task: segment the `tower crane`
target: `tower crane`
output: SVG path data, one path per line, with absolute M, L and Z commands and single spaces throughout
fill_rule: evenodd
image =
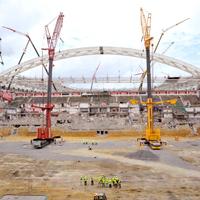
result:
M 51 112 L 54 107 L 55 106 L 51 103 L 52 83 L 52 75 L 53 63 L 55 54 L 55 50 L 57 42 L 58 41 L 61 30 L 63 24 L 63 20 L 64 16 L 62 12 L 61 12 L 58 17 L 56 23 L 52 36 L 51 35 L 47 24 L 45 27 L 46 36 L 47 40 L 48 48 L 45 48 L 45 50 L 48 50 L 49 66 L 48 75 L 48 79 L 47 98 L 47 105 L 46 103 L 45 107 L 41 107 L 33 105 L 33 107 L 39 108 L 43 110 L 46 110 L 46 125 L 47 126 L 38 128 L 37 134 L 37 138 L 33 139 L 32 142 L 33 146 L 36 148 L 41 148 L 49 144 L 55 140 L 55 138 L 60 137 L 58 136 L 53 136 L 51 132 Z
M 153 53 L 157 53 L 156 52 L 161 41 L 161 40 L 166 32 L 177 26 L 190 19 L 191 18 L 187 18 L 183 20 L 163 30 L 162 31 L 162 32 L 157 43 L 155 48 L 153 52 Z M 146 70 L 143 74 L 142 72 L 141 78 L 141 82 L 139 87 L 139 91 L 143 90 L 142 89 L 143 82 L 145 77 L 147 73 L 147 72 Z M 175 43 L 173 42 L 167 49 L 167 50 L 166 50 L 161 54 L 163 54 Z
M 156 128 L 154 128 L 153 107 L 154 104 L 164 104 L 162 103 L 175 104 L 177 100 L 169 100 L 165 102 L 153 102 L 152 96 L 151 81 L 151 73 L 150 64 L 151 66 L 150 52 L 151 40 L 153 39 L 150 34 L 151 28 L 151 15 L 152 14 L 148 13 L 147 17 L 145 16 L 142 7 L 140 10 L 140 15 L 141 25 L 144 42 L 144 44 L 146 52 L 146 62 L 147 82 L 147 101 L 145 102 L 139 102 L 135 100 L 131 100 L 130 103 L 134 104 L 138 103 L 147 105 L 147 124 L 145 134 L 145 136 L 137 139 L 140 140 L 140 143 L 146 144 L 150 146 L 153 149 L 160 149 L 163 144 L 161 140 L 160 133 L 160 129 Z
M 40 57 L 40 55 L 31 38 L 29 35 L 29 34 L 21 32 L 9 27 L 3 26 L 1 27 L 3 28 L 13 32 L 21 35 L 27 37 L 28 41 L 27 42 L 20 58 L 18 62 L 18 66 L 20 64 L 27 50 L 29 43 L 31 44 L 38 57 Z M 13 81 L 15 77 L 15 75 L 12 76 L 7 89 L 9 90 Z M 43 63 L 42 65 L 44 68 L 48 76 L 49 73 L 45 65 Z M 55 90 L 57 90 L 54 84 L 53 82 L 53 86 Z

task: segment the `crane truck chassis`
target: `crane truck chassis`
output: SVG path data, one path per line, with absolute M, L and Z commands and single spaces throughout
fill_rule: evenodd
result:
M 149 146 L 152 150 L 159 150 L 161 149 L 163 145 L 167 145 L 167 142 L 165 142 L 158 140 L 147 140 L 147 139 L 143 137 L 144 138 L 137 138 L 137 140 L 140 144 L 140 146 L 144 146 L 145 145 Z
M 40 149 L 52 143 L 56 143 L 56 140 L 62 137 L 60 136 L 54 136 L 54 137 L 43 139 L 39 138 L 35 138 L 31 140 L 31 142 L 32 146 L 36 149 Z

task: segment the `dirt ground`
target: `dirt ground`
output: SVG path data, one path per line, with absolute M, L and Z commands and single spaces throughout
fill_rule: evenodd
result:
M 139 147 L 134 137 L 114 137 L 104 136 L 80 138 L 66 137 L 64 144 L 52 144 L 42 149 L 34 149 L 30 144 L 30 137 L 8 136 L 0 139 L 0 197 L 6 194 L 31 195 L 47 195 L 49 200 L 92 200 L 95 192 L 105 192 L 107 196 L 108 200 L 134 200 L 148 200 L 200 200 L 200 138 L 198 137 L 185 137 L 178 140 L 170 137 L 163 138 L 168 144 L 159 151 L 153 151 L 146 147 Z M 122 182 L 121 188 L 103 188 L 98 185 L 96 179 L 99 175 L 104 175 L 108 177 L 118 176 Z M 95 181 L 93 187 L 88 180 L 88 185 L 84 186 L 80 181 L 81 176 L 93 177 Z M 93 150 L 88 150 L 89 145 Z

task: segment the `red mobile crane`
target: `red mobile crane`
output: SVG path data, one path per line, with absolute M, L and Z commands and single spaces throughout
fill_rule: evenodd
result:
M 33 105 L 33 107 L 40 108 L 44 111 L 45 109 L 46 111 L 46 125 L 47 126 L 38 128 L 37 133 L 37 138 L 36 138 L 31 141 L 34 147 L 37 148 L 41 148 L 51 143 L 56 139 L 54 138 L 60 137 L 58 136 L 53 136 L 51 132 L 51 112 L 54 106 L 51 102 L 52 84 L 52 74 L 53 62 L 55 54 L 55 48 L 59 37 L 63 22 L 63 18 L 64 16 L 62 12 L 61 12 L 58 17 L 57 20 L 53 33 L 52 38 L 47 24 L 45 27 L 45 29 L 48 47 L 44 50 L 48 50 L 49 62 L 48 79 L 47 98 L 47 103 L 45 107 L 41 107 Z

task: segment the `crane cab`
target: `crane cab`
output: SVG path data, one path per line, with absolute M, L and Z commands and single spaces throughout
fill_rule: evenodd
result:
M 162 143 L 160 141 L 154 140 L 153 141 L 149 141 L 149 147 L 153 150 L 160 150 L 161 148 Z

